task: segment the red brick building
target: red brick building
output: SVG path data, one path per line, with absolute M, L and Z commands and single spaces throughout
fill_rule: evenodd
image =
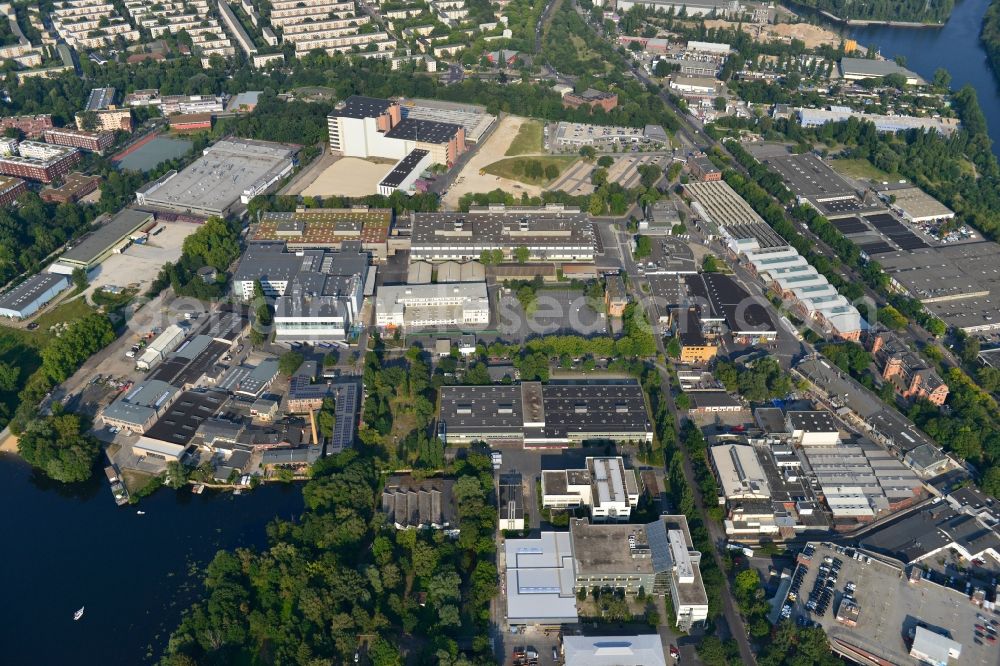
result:
M 19 146 L 20 155 L 0 157 L 0 174 L 43 182 L 50 182 L 66 174 L 77 164 L 81 161 L 82 156 L 79 150 L 67 147 L 24 141 Z
M 933 368 L 914 353 L 909 350 L 901 340 L 889 334 L 883 333 L 870 338 L 870 350 L 881 370 L 883 379 L 890 382 L 903 397 L 909 400 L 922 399 L 938 406 L 943 405 L 949 393 L 949 387 Z
M 50 144 L 73 147 L 93 152 L 102 153 L 114 144 L 114 133 L 107 131 L 99 132 L 67 128 L 55 128 L 45 131 L 44 136 L 45 141 Z
M 0 131 L 10 128 L 17 128 L 29 138 L 36 138 L 41 137 L 45 130 L 53 127 L 52 119 L 51 115 L 45 114 L 33 116 L 17 116 L 0 118 Z
M 618 96 L 614 93 L 600 91 L 593 89 L 588 89 L 582 93 L 569 93 L 562 98 L 563 106 L 567 108 L 576 108 L 586 105 L 592 108 L 601 107 L 608 113 L 618 105 Z
M 0 206 L 7 206 L 14 202 L 19 196 L 27 191 L 26 184 L 22 179 L 0 176 Z
M 190 114 L 182 114 L 171 116 L 169 120 L 170 129 L 174 131 L 183 132 L 207 130 L 211 130 L 213 117 L 211 113 L 192 113 Z
M 72 172 L 67 174 L 62 185 L 56 188 L 46 187 L 39 193 L 43 201 L 55 203 L 72 203 L 77 201 L 98 189 L 101 179 L 98 175 L 86 175 L 79 172 Z

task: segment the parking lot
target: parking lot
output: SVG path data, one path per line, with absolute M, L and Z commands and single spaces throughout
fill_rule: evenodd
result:
M 822 626 L 835 650 L 861 649 L 889 662 L 899 664 L 912 663 L 909 651 L 913 633 L 918 625 L 962 643 L 961 664 L 1000 664 L 1000 641 L 989 638 L 995 630 L 990 620 L 1000 621 L 1000 615 L 974 605 L 966 595 L 924 580 L 911 583 L 902 567 L 850 548 L 836 547 L 830 544 L 815 544 L 805 550 L 794 575 L 782 613 L 789 619 L 800 624 L 817 623 Z M 852 605 L 856 605 L 857 613 L 851 613 Z
M 166 262 L 175 262 L 181 256 L 183 241 L 191 234 L 200 228 L 200 225 L 183 222 L 172 222 L 159 224 L 163 231 L 152 237 L 144 244 L 133 244 L 120 254 L 112 254 L 101 263 L 92 273 L 90 283 L 92 291 L 108 286 L 126 287 L 130 285 L 138 285 L 139 293 L 144 293 L 148 288 Z

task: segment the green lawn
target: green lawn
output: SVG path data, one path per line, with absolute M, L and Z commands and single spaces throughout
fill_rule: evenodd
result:
M 505 155 L 512 156 L 542 152 L 542 123 L 534 120 L 530 120 L 523 123 L 519 129 L 518 133 L 512 142 Z
M 868 161 L 864 159 L 835 159 L 830 162 L 832 168 L 839 173 L 845 176 L 857 179 L 863 179 L 879 181 L 888 181 L 897 180 L 901 177 L 897 174 L 889 174 L 877 168 Z
M 552 164 L 557 168 L 560 175 L 580 158 L 574 156 L 541 156 L 537 157 L 520 157 L 501 160 L 485 167 L 484 171 L 489 174 L 533 185 L 548 185 L 559 176 L 551 178 L 545 176 L 537 177 L 527 175 L 528 164 L 532 162 L 539 162 L 543 171 Z

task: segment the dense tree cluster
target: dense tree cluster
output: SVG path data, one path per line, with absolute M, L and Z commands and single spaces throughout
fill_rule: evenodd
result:
M 905 21 L 921 23 L 942 23 L 948 19 L 954 6 L 954 0 L 872 0 L 865 2 L 854 0 L 799 0 L 798 4 L 831 14 L 841 19 L 853 19 L 883 21 Z
M 402 665 L 404 651 L 416 656 L 418 662 L 456 665 L 493 663 L 488 633 L 489 603 L 497 591 L 494 537 L 496 508 L 491 505 L 492 471 L 489 459 L 476 453 L 456 464 L 454 489 L 460 534 L 453 540 L 439 531 L 394 530 L 377 509 L 380 480 L 372 460 L 352 450 L 321 461 L 303 492 L 307 509 L 299 521 L 274 523 L 269 529 L 269 548 L 261 552 L 246 550 L 219 553 L 208 568 L 205 582 L 208 599 L 190 608 L 171 638 L 162 665 L 255 663 L 265 654 L 268 662 L 285 664 L 352 663 L 355 652 L 364 651 L 368 661 L 379 666 Z
M 73 414 L 58 414 L 34 419 L 18 437 L 18 450 L 26 462 L 41 470 L 52 479 L 63 482 L 80 482 L 89 478 L 95 461 L 100 451 L 100 444 L 95 438 L 85 433 L 90 425 L 82 421 L 81 417 Z
M 1000 1 L 994 0 L 988 7 L 984 16 L 980 34 L 980 39 L 986 52 L 995 77 L 1000 81 Z
M 765 357 L 748 364 L 738 364 L 723 360 L 717 361 L 713 374 L 726 388 L 729 392 L 738 392 L 750 402 L 759 403 L 775 398 L 784 398 L 791 390 L 792 386 L 789 376 L 781 368 L 779 363 L 774 358 Z
M 228 267 L 239 257 L 240 251 L 239 241 L 240 225 L 239 220 L 211 217 L 196 231 L 185 239 L 181 257 L 176 263 L 166 262 L 150 287 L 149 294 L 156 295 L 168 286 L 172 287 L 176 294 L 204 299 L 218 298 L 225 293 Z M 206 281 L 196 274 L 199 269 L 206 266 L 214 268 L 219 272 L 214 280 Z
M 82 207 L 76 204 L 46 204 L 36 193 L 28 192 L 19 197 L 17 206 L 0 208 L 0 284 L 5 284 L 24 272 L 35 272 L 44 260 L 68 241 L 73 239 L 87 230 L 97 212 L 91 207 Z

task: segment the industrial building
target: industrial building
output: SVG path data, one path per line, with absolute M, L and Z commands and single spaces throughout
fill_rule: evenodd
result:
M 479 143 L 497 120 L 496 116 L 488 113 L 486 107 L 473 104 L 414 98 L 398 100 L 402 110 L 402 117 L 441 122 L 464 126 L 466 141 L 472 143 Z
M 293 212 L 263 212 L 255 223 L 251 224 L 248 239 L 249 243 L 264 242 L 283 242 L 290 251 L 322 249 L 327 250 L 340 250 L 344 242 L 360 241 L 362 249 L 372 255 L 373 260 L 384 262 L 390 253 L 388 241 L 394 213 L 391 208 L 373 209 L 363 206 L 341 209 L 310 209 L 300 208 Z
M 137 441 L 131 444 L 132 452 L 138 456 L 146 456 L 168 461 L 174 460 L 179 461 L 183 456 L 201 424 L 219 413 L 229 398 L 228 394 L 213 390 L 198 389 L 178 393 L 156 422 L 144 432 Z
M 245 302 L 254 299 L 254 284 L 259 282 L 265 296 L 274 298 L 275 340 L 282 342 L 327 341 L 343 341 L 358 318 L 365 295 L 372 293 L 375 271 L 369 271 L 369 255 L 362 251 L 359 241 L 343 242 L 339 253 L 320 250 L 301 250 L 295 253 L 286 251 L 282 243 L 250 243 L 233 277 L 234 293 Z
M 876 197 L 865 194 L 863 199 L 859 194 L 858 189 L 830 167 L 824 160 L 812 153 L 768 155 L 761 159 L 762 163 L 780 175 L 786 185 L 796 197 L 798 203 L 807 204 L 813 207 L 830 220 L 874 212 L 884 212 L 884 206 Z
M 0 156 L 0 174 L 48 183 L 59 178 L 70 171 L 72 167 L 79 163 L 82 158 L 81 153 L 74 148 L 30 141 L 23 141 L 18 144 L 17 155 Z
M 79 130 L 65 127 L 49 129 L 44 132 L 44 138 L 47 143 L 52 144 L 77 148 L 101 154 L 114 144 L 114 133 L 105 131 L 95 131 Z
M 592 223 L 588 215 L 575 208 L 554 204 L 541 207 L 508 207 L 500 205 L 471 209 L 467 212 L 411 213 L 411 260 L 441 261 L 452 260 L 478 260 L 483 251 L 500 249 L 508 261 L 515 259 L 515 249 L 527 248 L 527 260 L 531 262 L 578 261 L 593 262 L 595 255 L 595 237 Z
M 574 557 L 570 532 L 541 532 L 537 538 L 506 539 L 504 543 L 506 617 L 507 623 L 513 626 L 533 624 L 550 625 L 569 624 L 577 622 Z
M 23 282 L 0 295 L 0 316 L 8 317 L 12 319 L 24 319 L 31 316 L 59 294 L 70 286 L 70 282 L 67 276 L 49 272 L 32 275 Z
M 869 122 L 875 125 L 877 131 L 893 133 L 915 129 L 926 130 L 932 130 L 946 136 L 952 134 L 958 129 L 960 124 L 958 120 L 954 118 L 923 116 L 886 115 L 865 113 L 853 110 L 849 107 L 834 106 L 827 109 L 816 109 L 799 107 L 795 108 L 800 124 L 804 127 L 815 127 L 829 123 L 842 122 L 854 118 L 862 122 Z
M 571 443 L 592 440 L 610 440 L 624 442 L 652 442 L 652 428 L 640 385 L 635 380 L 608 380 L 604 381 L 551 381 L 544 385 L 538 382 L 523 382 L 511 385 L 467 386 L 442 386 L 440 395 L 439 434 L 447 444 L 464 444 L 480 441 L 508 441 L 529 446 L 564 446 Z
M 626 468 L 622 456 L 614 457 L 587 457 L 583 469 L 543 470 L 541 478 L 542 507 L 552 509 L 562 509 L 586 506 L 590 508 L 591 518 L 596 521 L 628 522 L 632 509 L 638 505 L 639 489 L 637 477 L 634 470 Z
M 165 359 L 168 354 L 177 348 L 186 337 L 190 327 L 184 322 L 179 322 L 168 326 L 146 347 L 136 361 L 136 367 L 141 370 L 149 370 Z
M 154 223 L 154 217 L 151 213 L 130 208 L 126 208 L 116 214 L 105 222 L 94 220 L 100 226 L 80 240 L 60 257 L 50 270 L 56 272 L 71 274 L 74 269 L 81 268 L 88 272 L 123 245 L 129 244 L 133 238 L 142 235 L 143 230 L 150 228 Z
M 280 144 L 242 139 L 230 138 L 218 142 L 205 150 L 200 158 L 180 172 L 170 171 L 163 177 L 136 190 L 137 204 L 182 213 L 209 216 L 225 216 L 238 210 L 241 204 L 245 206 L 252 198 L 265 193 L 293 170 L 297 148 Z
M 363 158 L 378 157 L 401 160 L 414 150 L 423 150 L 429 153 L 431 162 L 451 166 L 466 149 L 464 126 L 415 117 L 404 117 L 399 103 L 391 100 L 363 97 L 354 95 L 343 102 L 328 115 L 329 144 L 331 149 L 346 156 Z
M 423 284 L 412 284 L 393 286 L 384 285 L 378 288 L 375 301 L 376 326 L 385 330 L 411 330 L 435 327 L 458 327 L 464 330 L 478 330 L 486 327 L 490 320 L 490 302 L 485 282 L 470 282 Z
M 429 151 L 418 149 L 414 149 L 393 166 L 389 173 L 380 181 L 377 187 L 377 193 L 388 197 L 395 191 L 411 194 L 415 191 L 416 182 L 423 172 L 432 166 L 433 162 Z
M 389 521 L 398 529 L 433 529 L 444 530 L 451 533 L 458 533 L 457 511 L 452 491 L 454 480 L 441 478 L 430 478 L 417 480 L 410 476 L 398 475 L 388 477 L 382 492 L 381 509 Z
M 726 501 L 750 499 L 770 499 L 771 494 L 766 474 L 758 458 L 753 446 L 741 444 L 720 444 L 709 449 L 710 459 L 717 478 L 722 496 Z
M 519 531 L 525 529 L 525 511 L 523 485 L 523 480 L 521 475 L 517 473 L 500 474 L 498 486 L 498 530 L 503 531 Z
M 180 393 L 179 389 L 163 381 L 152 379 L 148 379 L 134 387 L 126 394 L 104 408 L 100 414 L 101 421 L 108 427 L 116 427 L 128 432 L 139 434 L 145 433 L 163 415 Z
M 594 587 L 609 587 L 636 594 L 641 587 L 648 594 L 669 594 L 675 614 L 674 621 L 680 630 L 686 631 L 706 620 L 708 615 L 708 602 L 699 567 L 701 556 L 694 548 L 686 517 L 682 515 L 662 515 L 657 521 L 643 525 L 592 524 L 586 519 L 570 519 L 570 538 L 575 567 L 574 588 L 589 590 Z
M 567 635 L 563 636 L 563 663 L 567 666 L 667 666 L 667 661 L 660 636 L 655 634 L 628 636 L 583 636 Z
M 777 337 L 777 328 L 765 306 L 753 297 L 732 277 L 719 273 L 698 273 L 683 276 L 687 294 L 685 304 L 697 308 L 702 333 L 711 340 L 727 335 L 738 344 L 759 344 L 774 341 Z
M 884 185 L 875 188 L 888 203 L 889 207 L 900 215 L 911 224 L 919 224 L 949 220 L 955 218 L 955 213 L 936 199 L 917 187 L 908 185 L 902 186 Z
M 312 383 L 308 377 L 297 375 L 290 379 L 285 408 L 290 413 L 304 413 L 321 408 L 325 398 L 333 398 L 335 406 L 335 419 L 333 435 L 327 443 L 326 454 L 339 453 L 348 448 L 353 447 L 358 422 L 361 399 L 361 384 L 355 381 L 344 381 Z
M 565 150 L 576 150 L 585 146 L 608 149 L 619 147 L 629 147 L 636 145 L 666 142 L 666 135 L 660 125 L 650 125 L 640 128 L 599 125 L 562 121 L 557 124 L 553 138 L 554 148 Z
M 596 90 L 592 88 L 589 88 L 580 93 L 568 93 L 562 97 L 562 103 L 564 107 L 576 109 L 582 106 L 587 106 L 592 109 L 597 108 L 602 108 L 605 112 L 609 112 L 618 106 L 618 97 L 616 93 Z
M 618 0 L 616 6 L 618 12 L 623 13 L 635 6 L 640 6 L 655 12 L 671 13 L 675 15 L 683 11 L 690 17 L 713 15 L 721 18 L 740 14 L 743 10 L 743 4 L 737 0 Z
M 824 410 L 816 411 L 788 411 L 785 416 L 786 427 L 792 442 L 797 445 L 805 447 L 814 446 L 836 446 L 840 441 L 840 430 L 839 425 L 832 413 Z
M 874 78 L 881 78 L 889 75 L 898 74 L 904 76 L 908 85 L 917 85 L 926 83 L 920 76 L 890 60 L 879 60 L 863 58 L 843 57 L 839 63 L 842 77 L 848 80 L 862 80 Z

